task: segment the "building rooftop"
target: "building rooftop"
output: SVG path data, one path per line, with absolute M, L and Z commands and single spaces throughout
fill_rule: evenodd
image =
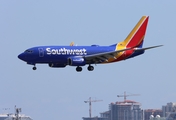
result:
M 118 101 L 114 103 L 110 103 L 112 104 L 121 105 L 142 105 L 140 103 L 135 101 L 130 100 L 127 100 L 123 101 Z
M 145 112 L 155 112 L 160 111 L 161 112 L 163 110 L 159 109 L 145 109 Z
M 111 111 L 107 111 L 100 113 L 101 114 L 109 114 L 110 112 Z

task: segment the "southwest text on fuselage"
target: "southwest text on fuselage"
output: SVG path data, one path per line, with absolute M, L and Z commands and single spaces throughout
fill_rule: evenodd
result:
M 87 55 L 86 50 L 85 48 L 81 49 L 68 49 L 64 48 L 56 49 L 46 48 L 47 54 L 50 55 Z

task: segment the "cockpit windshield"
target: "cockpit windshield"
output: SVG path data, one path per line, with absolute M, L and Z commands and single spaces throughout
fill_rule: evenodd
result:
M 29 50 L 25 50 L 26 53 L 32 53 L 32 50 L 31 50 L 27 49 Z

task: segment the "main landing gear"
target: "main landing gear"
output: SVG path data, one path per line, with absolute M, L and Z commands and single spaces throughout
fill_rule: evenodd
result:
M 77 65 L 76 70 L 77 72 L 81 72 L 82 71 L 82 67 L 78 66 Z
M 93 71 L 94 69 L 94 67 L 90 65 L 87 67 L 88 71 Z M 82 67 L 78 66 L 77 65 L 76 70 L 77 72 L 81 72 L 82 71 Z
M 93 71 L 94 69 L 94 67 L 90 65 L 86 68 L 90 71 Z

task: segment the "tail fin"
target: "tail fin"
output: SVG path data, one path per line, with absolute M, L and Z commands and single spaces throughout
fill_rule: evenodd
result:
M 142 17 L 130 33 L 126 38 L 125 40 L 119 43 L 118 42 L 117 48 L 125 47 L 126 48 L 133 47 L 137 47 L 142 48 L 143 43 L 145 35 L 148 22 L 149 16 L 142 16 Z

